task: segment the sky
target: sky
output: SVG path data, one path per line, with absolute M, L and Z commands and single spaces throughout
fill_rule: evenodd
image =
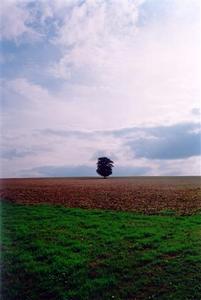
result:
M 1 73 L 1 168 L 1 177 L 95 176 L 97 157 L 106 156 L 113 160 L 115 166 L 113 172 L 115 176 L 137 175 L 154 176 L 201 175 L 201 139 L 200 64 L 201 58 L 200 53 L 200 0 L 33 0 L 1 0 L 1 49 L 0 53 Z

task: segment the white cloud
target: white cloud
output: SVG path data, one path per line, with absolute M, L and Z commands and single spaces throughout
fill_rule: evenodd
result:
M 111 118 L 110 123 L 114 127 L 121 126 L 121 119 L 124 119 L 124 125 L 129 126 L 134 123 L 145 122 L 174 122 L 174 120 L 185 120 L 191 118 L 190 111 L 193 106 L 199 106 L 200 88 L 200 75 L 199 64 L 200 60 L 199 33 L 199 23 L 187 14 L 187 7 L 191 7 L 190 14 L 195 13 L 196 5 L 187 1 L 181 4 L 178 0 L 161 24 L 156 21 L 145 26 L 139 27 L 138 22 L 141 1 L 132 2 L 128 1 L 117 2 L 117 1 L 110 2 L 86 1 L 83 5 L 77 6 L 75 5 L 61 27 L 54 42 L 62 48 L 63 55 L 57 63 L 51 66 L 51 72 L 58 78 L 87 87 L 88 91 L 88 100 L 84 100 L 87 105 L 93 96 L 93 88 L 97 87 L 96 104 L 97 108 L 100 112 L 99 116 L 106 120 L 107 125 L 109 120 L 105 114 L 100 115 L 106 106 Z M 179 17 L 181 14 L 180 9 L 183 4 L 183 18 Z M 101 100 L 103 89 L 108 91 Z M 113 108 L 117 112 L 114 117 Z M 77 97 L 77 92 L 73 95 Z M 103 122 L 100 126 L 104 126 Z
M 135 36 L 137 29 L 136 23 L 138 19 L 138 6 L 144 1 L 113 1 L 109 2 L 105 1 L 93 1 L 87 0 L 81 5 L 74 5 L 73 7 L 64 20 L 64 24 L 58 29 L 57 37 L 53 40 L 55 44 L 60 45 L 64 48 L 64 55 L 61 59 L 56 70 L 56 74 L 58 77 L 58 67 L 61 71 L 60 77 L 63 77 L 65 67 L 68 69 L 75 69 L 71 71 L 79 71 L 79 68 L 87 67 L 88 71 L 97 72 L 97 73 L 107 66 L 108 55 L 116 55 L 116 47 L 120 47 L 120 52 L 124 46 L 125 40 L 131 39 Z M 66 79 L 65 74 L 64 77 Z
M 196 15 L 198 1 L 165 1 L 174 5 L 168 7 L 167 15 L 150 20 L 144 11 L 145 22 L 141 24 L 141 7 L 148 1 L 98 1 L 66 1 L 62 0 L 52 1 L 35 1 L 32 9 L 27 5 L 29 1 L 3 1 L 3 21 L 2 38 L 18 42 L 26 36 L 28 40 L 43 36 L 46 40 L 46 45 L 53 44 L 61 55 L 58 61 L 54 60 L 48 67 L 50 77 L 55 76 L 60 83 L 60 88 L 55 90 L 31 74 L 32 81 L 26 77 L 26 72 L 11 79 L 4 80 L 5 108 L 3 112 L 3 125 L 6 136 L 11 138 L 7 146 L 13 154 L 12 149 L 19 149 L 19 153 L 27 153 L 23 145 L 29 145 L 29 149 L 36 149 L 39 144 L 44 149 L 51 144 L 51 149 L 36 155 L 30 153 L 25 157 L 18 157 L 10 162 L 6 159 L 4 163 L 7 167 L 7 176 L 17 176 L 19 170 L 35 168 L 44 165 L 60 166 L 64 164 L 68 165 L 93 164 L 91 160 L 92 155 L 98 151 L 117 155 L 119 165 L 124 166 L 150 167 L 153 175 L 164 175 L 169 172 L 185 174 L 191 174 L 190 166 L 192 162 L 192 174 L 198 174 L 197 158 L 164 163 L 163 168 L 160 161 L 132 158 L 121 137 L 100 136 L 83 139 L 73 136 L 68 137 L 56 136 L 52 137 L 39 135 L 37 131 L 47 128 L 57 130 L 81 130 L 85 131 L 108 130 L 130 127 L 139 125 L 168 124 L 178 123 L 182 121 L 196 121 L 200 116 L 191 110 L 200 106 L 200 50 L 199 37 L 200 29 Z M 41 73 L 48 72 L 41 68 Z M 43 51 L 38 48 L 38 52 Z
M 37 103 L 37 102 L 41 102 L 48 99 L 49 101 L 51 100 L 51 96 L 50 96 L 48 91 L 44 88 L 43 88 L 39 85 L 34 84 L 30 82 L 25 78 L 16 78 L 16 79 L 8 81 L 7 84 L 8 88 L 12 89 L 15 93 L 17 93 L 21 96 L 26 98 L 29 102 L 29 100 Z
M 4 0 L 2 1 L 1 2 L 1 26 L 0 30 L 1 34 L 1 39 L 12 40 L 16 41 L 14 42 L 19 42 L 21 38 L 25 38 L 28 37 L 30 41 L 31 40 L 37 40 L 40 38 L 40 34 L 33 29 L 29 24 L 31 23 L 32 19 L 31 11 L 27 9 L 26 4 L 27 4 L 31 1 L 9 0 Z
M 64 19 L 64 25 L 60 29 L 56 42 L 66 46 L 73 45 L 80 45 L 88 43 L 93 44 L 91 43 L 98 44 L 100 47 L 102 41 L 112 35 L 117 36 L 121 36 L 126 34 L 132 34 L 136 29 L 136 23 L 138 19 L 138 7 L 143 1 L 136 0 L 134 1 L 121 0 L 119 1 L 114 0 L 109 2 L 105 1 L 95 1 L 87 0 L 81 4 L 83 5 L 74 5 L 69 15 Z

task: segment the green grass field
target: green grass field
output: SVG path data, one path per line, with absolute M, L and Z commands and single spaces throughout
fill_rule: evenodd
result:
M 139 299 L 173 299 L 177 300 L 192 299 L 201 300 L 201 215 L 185 216 L 177 216 L 170 212 L 165 212 L 161 214 L 148 216 L 134 213 L 97 210 L 71 209 L 58 206 L 39 205 L 29 206 L 13 204 L 2 201 L 2 279 L 2 299 L 6 300 L 47 299 L 63 300 L 96 299 L 126 299 L 130 300 Z

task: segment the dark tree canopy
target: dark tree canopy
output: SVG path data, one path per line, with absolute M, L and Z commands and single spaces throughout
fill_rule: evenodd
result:
M 99 175 L 104 177 L 105 178 L 111 175 L 112 173 L 112 169 L 114 162 L 108 158 L 106 157 L 102 157 L 98 158 L 97 166 L 97 170 L 96 171 Z

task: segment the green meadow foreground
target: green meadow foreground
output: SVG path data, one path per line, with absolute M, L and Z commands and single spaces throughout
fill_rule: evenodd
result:
M 25 205 L 2 201 L 2 299 L 6 300 L 37 299 L 74 300 L 85 299 L 89 300 L 110 299 L 158 299 L 162 300 L 167 299 L 183 300 L 192 299 L 201 300 L 201 216 L 198 212 L 193 215 L 187 216 L 176 215 L 173 211 L 164 211 L 155 215 L 144 215 L 139 213 L 104 210 L 90 210 L 49 205 Z

